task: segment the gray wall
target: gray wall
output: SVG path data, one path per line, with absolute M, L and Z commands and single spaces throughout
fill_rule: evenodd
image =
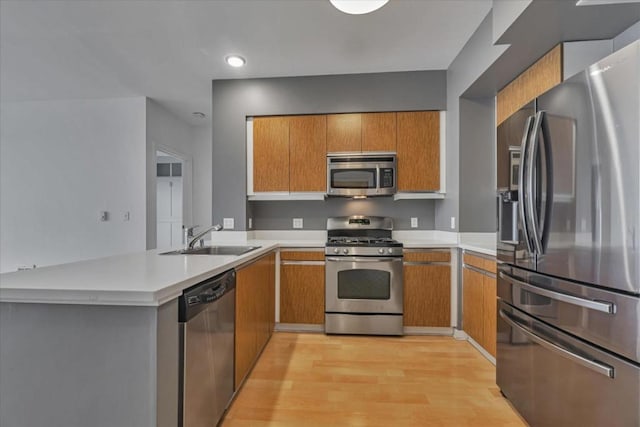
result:
M 175 426 L 177 422 L 177 374 L 178 346 L 177 299 L 161 307 L 132 307 L 47 304 L 0 303 L 0 426 L 57 427 L 86 427 L 138 426 L 143 427 Z
M 451 217 L 456 217 L 456 230 L 460 229 L 462 219 L 458 218 L 461 207 L 460 202 L 461 198 L 460 189 L 463 185 L 472 187 L 464 189 L 466 194 L 478 191 L 485 192 L 489 189 L 484 187 L 489 180 L 460 183 L 461 165 L 459 161 L 460 157 L 467 148 L 462 146 L 460 140 L 460 98 L 468 87 L 505 51 L 506 47 L 493 45 L 492 16 L 491 11 L 483 21 L 451 65 L 447 71 L 447 133 L 446 175 L 447 197 L 443 202 L 436 205 L 435 229 L 451 231 L 450 225 Z M 479 161 L 467 166 L 475 169 L 471 174 L 494 174 L 493 162 L 486 163 Z M 477 230 L 464 225 L 465 231 L 486 231 L 490 226 L 488 222 Z M 493 144 L 493 140 L 485 140 L 480 141 L 476 139 L 475 143 L 485 146 L 489 143 Z M 481 137 L 487 138 L 488 134 Z M 496 122 L 492 121 L 491 126 Z
M 495 98 L 470 99 L 460 98 L 459 108 L 460 128 L 459 138 L 460 148 L 460 156 L 459 223 L 459 232 L 492 232 L 496 230 L 496 157 Z
M 238 231 L 246 229 L 248 218 L 252 215 L 257 229 L 262 224 L 274 224 L 269 218 L 260 218 L 263 213 L 274 216 L 291 217 L 290 211 L 302 205 L 303 212 L 311 212 L 308 223 L 317 224 L 319 220 L 314 210 L 317 203 L 311 202 L 274 203 L 272 207 L 265 209 L 265 203 L 256 204 L 255 208 L 246 201 L 246 117 L 266 115 L 311 114 L 350 112 L 432 110 L 446 110 L 446 71 L 417 71 L 413 72 L 383 73 L 239 80 L 218 80 L 212 82 L 212 127 L 213 153 L 212 174 L 213 182 L 212 217 L 213 223 L 221 223 L 223 218 L 234 217 Z M 426 223 L 433 210 L 434 201 L 422 201 L 408 204 L 399 202 L 393 205 L 394 218 L 401 224 L 401 218 L 413 216 L 424 217 Z M 327 216 L 337 215 L 345 209 L 341 204 L 349 200 L 341 200 L 321 206 Z M 388 199 L 370 201 L 376 211 L 387 211 Z
M 393 217 L 394 221 L 394 229 L 410 229 L 410 217 L 418 217 L 418 229 L 434 229 L 434 200 L 404 200 L 394 201 L 390 198 L 358 200 L 330 198 L 324 201 L 284 202 L 250 202 L 252 214 L 254 219 L 254 229 L 279 230 L 292 229 L 292 218 L 304 218 L 304 229 L 319 230 L 325 230 L 327 216 L 344 216 L 358 214 L 362 214 Z
M 640 21 L 638 21 L 632 25 L 613 39 L 613 47 L 616 51 L 624 47 L 630 43 L 636 40 L 640 39 Z

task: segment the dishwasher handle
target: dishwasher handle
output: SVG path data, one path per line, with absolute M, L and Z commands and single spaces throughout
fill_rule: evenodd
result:
M 185 290 L 179 299 L 179 322 L 186 322 L 202 311 L 210 304 L 214 303 L 235 288 L 236 273 L 234 269 L 228 271 L 201 282 Z

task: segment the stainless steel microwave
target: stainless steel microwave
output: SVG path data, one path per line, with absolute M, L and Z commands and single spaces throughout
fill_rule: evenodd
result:
M 370 152 L 366 153 L 327 153 L 327 195 L 332 196 L 357 197 L 362 196 L 383 196 L 395 194 L 397 190 L 396 177 L 396 169 L 397 161 L 395 152 Z

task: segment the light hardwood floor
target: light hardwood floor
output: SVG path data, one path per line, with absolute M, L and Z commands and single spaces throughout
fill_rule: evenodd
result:
M 501 395 L 494 381 L 495 368 L 468 343 L 448 337 L 422 337 L 416 336 L 397 338 L 354 336 L 328 336 L 320 334 L 275 333 L 271 339 L 226 416 L 222 426 L 447 426 L 522 426 L 526 425 Z

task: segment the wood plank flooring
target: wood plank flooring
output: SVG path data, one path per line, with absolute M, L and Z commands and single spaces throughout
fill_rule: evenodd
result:
M 501 395 L 494 381 L 495 368 L 468 343 L 448 337 L 411 336 L 398 338 L 288 333 L 279 332 L 274 334 L 223 421 L 223 427 L 248 426 L 514 426 L 527 426 Z

